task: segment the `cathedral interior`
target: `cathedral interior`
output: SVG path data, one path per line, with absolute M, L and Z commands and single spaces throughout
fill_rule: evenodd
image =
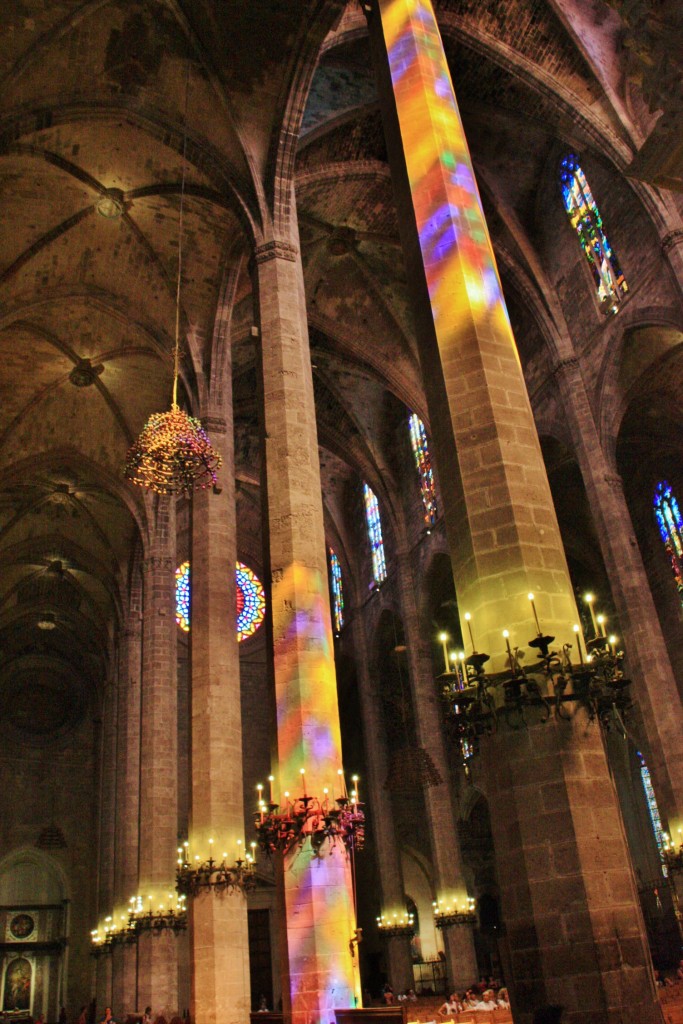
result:
M 377 1005 L 383 985 L 442 996 L 490 975 L 508 985 L 515 1024 L 529 1024 L 538 1005 L 562 1003 L 572 1024 L 662 1021 L 652 971 L 675 972 L 681 953 L 683 881 L 683 519 L 683 21 L 670 0 L 5 0 L 0 13 L 0 350 L 2 381 L 0 468 L 0 1017 L 75 1021 L 84 1003 L 128 1013 L 244 1024 L 262 1000 L 296 1024 L 329 1024 L 333 1008 Z M 179 408 L 200 421 L 221 461 L 216 483 L 190 492 L 160 494 L 125 477 L 128 455 L 151 415 L 171 409 L 174 378 Z M 564 648 L 538 687 L 522 674 L 542 658 L 529 640 L 550 634 Z

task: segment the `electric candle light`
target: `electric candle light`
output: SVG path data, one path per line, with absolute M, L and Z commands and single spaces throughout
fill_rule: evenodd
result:
M 585 604 L 588 604 L 590 612 L 595 636 L 598 636 L 598 628 L 594 610 L 593 608 L 594 596 L 592 593 L 586 593 L 584 597 Z
M 604 626 L 606 619 L 602 613 L 597 616 L 597 621 L 599 628 L 601 636 L 606 636 L 606 632 Z
M 531 591 L 528 595 L 529 602 L 530 601 L 534 616 L 539 637 L 543 635 L 542 634 L 534 600 L 535 596 Z
M 506 628 L 502 634 L 505 639 L 507 652 L 511 671 L 514 671 L 514 660 L 513 653 L 510 646 L 509 639 L 509 632 Z
M 444 660 L 444 669 L 445 673 L 449 673 L 450 669 L 449 666 L 447 646 L 447 642 L 449 638 L 447 632 L 441 632 L 439 635 L 439 639 L 442 645 Z
M 580 663 L 582 666 L 584 663 L 583 658 L 583 654 L 581 644 L 580 632 L 580 628 L 578 624 L 573 625 L 573 630 L 576 636 L 577 645 Z
M 465 620 L 467 624 L 469 634 L 472 646 L 473 653 L 476 653 L 476 649 L 474 641 L 472 629 L 471 624 L 471 614 L 467 611 L 464 616 Z
M 305 769 L 302 767 L 300 770 L 301 779 L 302 779 L 303 792 L 303 796 L 306 797 L 307 796 L 306 789 L 305 773 Z
M 353 775 L 352 780 L 354 784 L 354 792 L 356 797 L 356 801 L 358 801 L 359 797 L 358 796 L 358 782 L 359 776 L 357 775 Z
M 463 687 L 467 685 L 468 678 L 467 675 L 467 669 L 465 663 L 465 652 L 461 651 L 458 655 L 460 671 L 462 676 L 462 681 Z
M 274 780 L 274 776 L 272 774 L 268 776 L 269 786 L 269 800 L 272 805 L 273 803 L 273 787 L 272 785 Z

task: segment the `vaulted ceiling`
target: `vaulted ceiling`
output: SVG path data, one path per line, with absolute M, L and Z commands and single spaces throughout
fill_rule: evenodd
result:
M 181 320 L 183 401 L 199 413 L 215 353 L 216 310 L 230 308 L 238 475 L 248 489 L 259 481 L 250 251 L 294 177 L 314 368 L 323 479 L 329 529 L 343 533 L 345 491 L 359 475 L 392 483 L 391 440 L 394 419 L 405 406 L 426 415 L 364 16 L 357 4 L 334 0 L 56 0 L 6 0 L 0 15 L 0 212 L 0 352 L 3 400 L 0 406 L 0 652 L 0 703 L 16 699 L 29 669 L 50 668 L 55 686 L 75 702 L 106 679 L 112 638 L 121 619 L 138 540 L 146 534 L 146 500 L 121 477 L 127 449 L 151 412 L 167 409 L 170 400 L 181 185 L 185 168 Z M 437 5 L 449 61 L 501 263 L 524 362 L 532 360 L 543 343 L 542 331 L 508 266 L 530 271 L 525 242 L 534 238 L 539 222 L 539 184 L 560 144 L 595 150 L 624 167 L 652 126 L 651 114 L 632 95 L 615 55 L 619 26 L 614 12 L 582 0 L 443 0 Z

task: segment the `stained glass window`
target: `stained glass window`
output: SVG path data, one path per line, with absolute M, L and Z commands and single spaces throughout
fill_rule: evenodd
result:
M 263 621 L 265 613 L 265 596 L 261 582 L 252 570 L 242 562 L 236 562 L 237 601 L 237 634 L 239 642 L 254 634 Z
M 336 633 L 339 633 L 344 623 L 344 603 L 342 583 L 341 569 L 338 557 L 332 548 L 329 548 L 330 579 L 332 595 L 332 605 L 334 628 Z
M 236 586 L 237 638 L 239 642 L 254 634 L 262 623 L 266 607 L 265 596 L 261 582 L 252 570 L 241 562 L 236 562 Z M 190 629 L 190 564 L 187 560 L 176 569 L 176 620 L 180 628 L 187 633 Z
M 656 486 L 653 504 L 662 540 L 670 560 L 679 596 L 683 605 L 683 522 L 677 501 L 670 487 L 666 481 L 662 481 Z
M 437 506 L 434 479 L 424 422 L 414 413 L 409 416 L 409 426 L 411 442 L 420 482 L 421 494 L 424 507 L 424 518 L 427 526 L 433 525 L 437 515 Z
M 652 784 L 649 770 L 641 753 L 637 751 L 637 755 L 640 765 L 640 771 L 647 802 L 654 835 L 660 854 L 663 854 L 665 847 L 665 843 L 661 821 L 657 803 Z M 666 866 L 662 864 L 662 870 L 665 876 L 668 874 Z
M 176 582 L 176 621 L 180 628 L 185 632 L 189 632 L 190 626 L 190 565 L 189 561 L 184 561 L 176 570 L 175 576 Z
M 578 237 L 594 278 L 599 299 L 607 310 L 615 312 L 628 287 L 614 252 L 610 245 L 604 230 L 602 219 L 585 176 L 575 155 L 571 153 L 562 160 L 560 168 L 560 181 L 565 208 Z
M 379 508 L 376 496 L 370 487 L 364 482 L 364 494 L 368 534 L 371 546 L 373 565 L 373 576 L 376 583 L 381 583 L 386 579 L 387 574 Z

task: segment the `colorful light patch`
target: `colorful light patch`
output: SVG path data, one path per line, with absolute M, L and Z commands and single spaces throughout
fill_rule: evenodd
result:
M 663 543 L 671 564 L 674 577 L 680 600 L 683 605 L 683 522 L 677 501 L 667 481 L 662 481 L 656 486 L 653 502 L 655 514 Z
M 437 514 L 437 505 L 433 471 L 424 422 L 414 413 L 409 416 L 409 428 L 412 448 L 418 473 L 424 510 L 425 523 L 429 526 L 434 524 Z
M 261 624 L 265 616 L 266 604 L 265 596 L 261 582 L 253 571 L 243 563 L 236 562 L 236 582 L 237 638 L 239 642 L 253 635 Z M 190 564 L 187 560 L 176 569 L 176 621 L 180 628 L 187 633 L 190 629 Z
M 332 548 L 329 548 L 329 555 L 330 577 L 332 595 L 333 615 L 335 632 L 339 633 L 343 626 L 344 622 L 344 603 L 342 581 L 341 569 L 338 557 Z
M 599 299 L 608 304 L 612 302 L 614 309 L 628 290 L 628 286 L 604 231 L 602 219 L 585 176 L 575 155 L 571 153 L 562 160 L 560 167 L 560 182 L 565 209 L 575 230 L 594 277 Z
M 387 573 L 381 524 L 378 502 L 374 493 L 368 485 L 364 482 L 364 494 L 368 535 L 371 547 L 373 567 L 373 576 L 376 583 L 382 583 L 387 578 Z

